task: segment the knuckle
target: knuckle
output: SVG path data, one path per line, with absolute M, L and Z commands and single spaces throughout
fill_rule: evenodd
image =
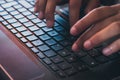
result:
M 116 46 L 116 47 L 120 49 L 120 39 L 118 39 L 115 44 Z
M 91 38 L 91 41 L 92 45 L 96 46 L 97 45 L 100 43 L 101 43 L 102 39 L 102 35 L 96 34 L 95 36 Z
M 109 6 L 104 6 L 97 8 L 93 9 L 93 10 L 96 14 L 100 14 L 100 13 L 105 11 L 106 10 L 111 9 L 111 7 Z
M 118 21 L 114 22 L 111 24 L 111 27 L 115 27 L 113 28 L 118 32 L 119 32 L 120 35 L 120 22 L 116 22 Z

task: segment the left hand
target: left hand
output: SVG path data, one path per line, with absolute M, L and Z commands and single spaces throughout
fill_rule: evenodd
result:
M 81 19 L 74 25 L 73 26 L 71 29 L 71 34 L 73 35 L 77 35 L 81 33 L 82 31 L 86 30 L 77 40 L 73 45 L 72 48 L 74 51 L 78 51 L 79 49 L 83 47 L 88 50 L 89 50 L 95 47 L 105 41 L 116 36 L 118 36 L 116 40 L 114 41 L 109 45 L 105 48 L 104 48 L 102 52 L 103 52 L 104 55 L 109 55 L 116 52 L 120 50 L 120 4 L 115 4 L 117 5 L 109 6 L 105 6 L 97 8 L 91 11 L 85 16 Z

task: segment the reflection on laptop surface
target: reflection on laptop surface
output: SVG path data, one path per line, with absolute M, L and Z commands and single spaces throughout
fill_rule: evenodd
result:
M 54 28 L 47 28 L 46 25 L 46 21 L 44 20 L 40 20 L 37 16 L 37 14 L 34 14 L 34 0 L 1 0 L 0 3 L 0 21 L 2 25 L 0 33 L 1 33 L 1 37 L 0 41 L 3 40 L 3 43 L 7 46 L 3 47 L 7 49 L 3 49 L 1 45 L 0 46 L 0 54 L 5 57 L 0 57 L 0 63 L 6 70 L 11 76 L 14 80 L 115 80 L 119 80 L 120 72 L 120 61 L 119 63 L 120 52 L 117 53 L 107 57 L 103 55 L 102 54 L 101 49 L 107 44 L 102 44 L 94 49 L 90 50 L 91 51 L 79 50 L 81 51 L 76 53 L 71 50 L 71 46 L 76 39 L 76 37 L 71 36 L 69 33 L 69 22 L 67 18 L 68 16 L 68 11 L 65 9 L 61 10 L 62 16 L 58 13 L 55 13 L 55 21 Z M 9 60 L 5 60 L 6 56 Z M 10 52 L 8 54 L 8 51 L 12 51 Z M 7 51 L 4 50 L 9 50 Z M 9 55 L 7 56 L 4 55 Z

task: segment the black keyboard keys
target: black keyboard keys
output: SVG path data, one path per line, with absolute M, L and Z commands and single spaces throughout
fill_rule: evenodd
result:
M 93 67 L 97 65 L 97 62 L 91 57 L 87 55 L 87 56 L 81 58 L 81 60 L 90 66 Z

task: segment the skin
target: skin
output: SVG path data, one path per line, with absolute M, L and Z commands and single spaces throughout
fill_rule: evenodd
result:
M 96 8 L 97 7 L 99 6 L 99 0 L 69 0 L 69 7 L 70 15 L 69 13 L 70 19 L 70 24 L 72 28 L 71 27 L 70 33 L 75 36 L 80 34 L 81 32 L 85 31 L 75 42 L 72 47 L 73 51 L 78 51 L 81 49 L 79 48 L 84 48 L 88 50 L 89 50 L 95 47 L 101 43 L 102 43 L 107 40 L 109 40 L 109 39 L 117 36 L 116 40 L 113 41 L 110 45 L 106 46 L 107 47 L 103 49 L 103 54 L 107 56 L 120 50 L 120 10 L 120 5 L 108 6 Z M 44 19 L 45 18 L 47 22 L 47 26 L 50 27 L 52 27 L 54 24 L 54 14 L 57 3 L 59 3 L 62 1 L 60 0 L 36 0 L 35 8 L 35 12 L 37 12 L 39 13 L 39 17 L 40 19 Z M 80 10 L 83 5 L 84 2 L 86 6 L 86 7 L 84 11 L 87 14 L 83 18 L 79 20 L 80 12 Z
M 47 26 L 50 27 L 52 27 L 54 24 L 54 15 L 55 9 L 57 4 L 61 2 L 61 0 L 36 0 L 35 8 L 35 12 L 39 13 L 39 17 L 40 19 L 44 19 L 45 18 L 47 22 Z M 69 4 L 70 12 L 69 17 L 70 15 L 70 25 L 72 26 L 75 22 L 79 20 L 80 13 L 80 9 L 82 5 L 82 3 L 86 3 L 87 7 L 86 5 L 85 13 L 87 13 L 91 10 L 99 6 L 99 0 L 69 0 Z
M 116 37 L 116 41 L 115 39 L 110 45 L 106 46 L 107 47 L 103 49 L 103 54 L 107 56 L 120 50 L 120 4 L 115 4 L 117 5 L 110 6 L 106 6 L 97 8 L 91 11 L 85 16 L 74 24 L 70 31 L 72 35 L 77 35 L 81 33 L 82 31 L 86 30 L 77 40 L 73 45 L 72 48 L 74 51 L 78 51 L 81 49 L 79 48 L 84 48 L 88 50 L 89 50 L 95 47 L 101 43 L 103 43 L 105 41 L 110 39 L 111 38 Z

